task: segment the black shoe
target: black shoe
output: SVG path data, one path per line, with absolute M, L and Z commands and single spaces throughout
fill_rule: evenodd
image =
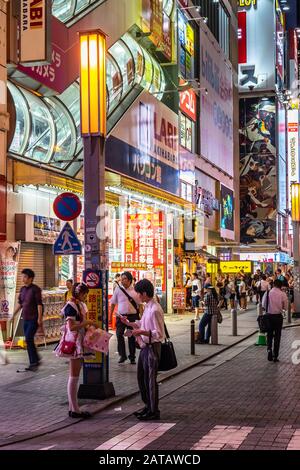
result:
M 272 351 L 268 351 L 268 361 L 273 361 L 273 356 Z
M 38 365 L 40 364 L 32 364 L 25 368 L 25 371 L 37 371 L 38 369 Z
M 275 362 L 279 362 L 279 361 L 278 357 L 274 357 L 273 360 Z
M 123 363 L 128 359 L 125 357 L 121 357 L 118 362 L 119 364 Z
M 154 413 L 150 412 L 146 413 L 142 415 L 138 416 L 138 419 L 142 421 L 159 420 L 160 420 L 160 413 L 159 411 Z
M 91 417 L 92 415 L 88 412 L 80 412 L 80 413 L 69 411 L 69 417 L 73 418 L 77 418 L 77 419 L 79 418 L 86 419 Z
M 137 411 L 133 413 L 134 416 L 139 417 L 148 413 L 149 413 L 149 409 L 146 407 L 145 407 L 141 410 Z
M 131 359 L 130 362 L 132 365 L 135 365 L 136 363 L 135 359 Z

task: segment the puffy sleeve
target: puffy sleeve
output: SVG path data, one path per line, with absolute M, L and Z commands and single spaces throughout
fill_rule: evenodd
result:
M 64 315 L 66 319 L 69 318 L 76 320 L 77 315 L 78 317 L 78 312 L 69 304 L 68 303 L 65 307 L 64 311 Z

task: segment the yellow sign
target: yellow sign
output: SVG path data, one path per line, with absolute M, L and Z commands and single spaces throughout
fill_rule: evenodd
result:
M 232 274 L 241 272 L 242 271 L 245 273 L 252 273 L 252 265 L 251 261 L 226 261 L 222 262 L 221 260 L 220 265 L 220 270 L 224 273 Z
M 215 274 L 217 273 L 219 268 L 218 263 L 207 263 L 206 266 L 206 272 L 211 274 Z
M 194 36 L 194 30 L 187 22 L 186 27 L 186 48 L 189 53 L 193 56 L 194 54 L 194 41 L 195 43 Z
M 96 322 L 99 328 L 103 329 L 103 321 L 102 312 L 103 314 L 102 304 L 103 300 L 102 289 L 90 289 L 88 294 L 87 301 L 86 305 L 88 310 L 87 319 Z M 103 354 L 97 351 L 96 350 L 94 359 L 85 358 L 84 361 L 87 364 L 98 364 L 98 365 L 103 363 Z
M 257 0 L 239 0 L 238 3 L 239 7 L 246 7 L 248 8 L 252 6 L 257 7 Z

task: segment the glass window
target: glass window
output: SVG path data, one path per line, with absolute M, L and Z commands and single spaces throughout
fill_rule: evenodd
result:
M 75 125 L 70 116 L 66 108 L 57 100 L 53 99 L 45 98 L 45 100 L 48 104 L 53 118 L 56 130 L 56 140 L 54 148 L 54 153 L 51 160 L 51 164 L 57 167 L 62 168 L 66 167 L 66 162 L 69 162 L 72 158 L 76 150 L 76 129 Z
M 69 20 L 74 14 L 76 4 L 76 0 L 53 0 L 52 5 L 52 14 L 57 17 L 60 21 L 65 22 Z
M 132 86 L 134 81 L 135 73 L 133 57 L 130 52 L 128 48 L 123 41 L 120 40 L 111 47 L 109 51 L 112 56 L 116 59 L 120 69 L 122 75 L 123 81 L 123 96 L 129 91 Z
M 25 156 L 29 157 L 35 160 L 46 163 L 49 161 L 54 147 L 55 139 L 55 131 L 51 113 L 43 100 L 25 90 L 22 90 L 29 106 L 31 121 L 31 130 L 27 147 L 25 151 Z
M 27 144 L 27 140 L 29 136 L 29 127 L 30 119 L 28 110 L 26 102 L 21 92 L 12 83 L 8 82 L 8 87 L 13 99 L 14 104 L 16 112 L 16 125 L 14 134 L 12 142 L 9 149 L 12 152 L 22 155 L 25 149 Z
M 82 148 L 82 144 L 80 124 L 80 99 L 79 86 L 77 82 L 75 82 L 62 93 L 59 98 L 68 110 L 74 121 L 75 122 L 77 139 L 77 146 L 76 153 Z
M 122 78 L 120 70 L 116 62 L 111 55 L 107 55 L 106 68 L 107 74 L 106 83 L 107 85 L 109 102 L 108 107 L 109 112 L 112 112 L 119 102 L 122 96 Z
M 192 26 L 188 22 L 186 17 L 182 13 L 178 11 L 178 59 L 179 63 L 180 73 L 182 77 L 187 79 L 191 79 L 195 77 L 195 67 L 194 63 L 195 59 L 194 55 L 195 39 L 195 32 Z
M 90 1 L 92 0 L 77 0 L 76 4 L 75 15 L 79 13 L 79 12 L 85 8 L 91 3 L 94 3 Z
M 173 9 L 174 4 L 174 0 L 164 0 L 163 3 L 163 9 L 168 16 L 170 17 Z
M 195 127 L 194 122 L 183 114 L 179 112 L 180 130 L 180 144 L 185 148 L 191 152 L 194 152 L 195 146 L 194 142 L 195 140 Z
M 139 83 L 143 80 L 142 79 L 144 72 L 144 58 L 143 51 L 139 44 L 134 40 L 130 34 L 126 33 L 123 37 L 122 35 L 122 40 L 127 44 L 133 56 L 135 64 L 135 80 L 138 84 Z

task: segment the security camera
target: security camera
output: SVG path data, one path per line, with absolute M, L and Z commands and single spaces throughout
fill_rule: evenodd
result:
M 248 87 L 250 91 L 253 91 L 254 87 L 254 85 L 249 85 Z

